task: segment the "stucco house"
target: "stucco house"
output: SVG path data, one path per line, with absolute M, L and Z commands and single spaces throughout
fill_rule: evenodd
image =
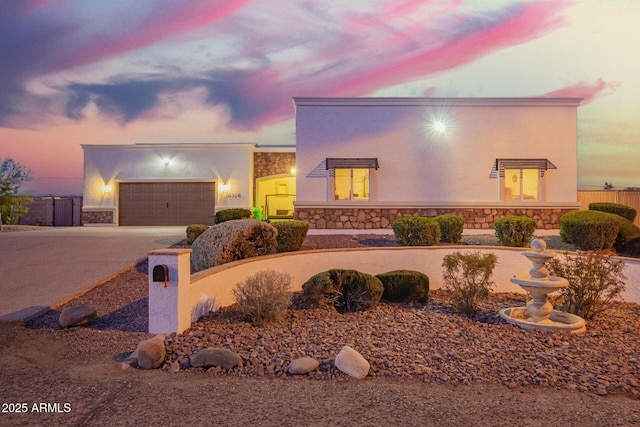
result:
M 294 218 L 309 222 L 311 228 L 389 228 L 394 219 L 409 215 L 435 216 L 446 212 L 464 216 L 466 228 L 490 228 L 495 220 L 508 215 L 525 215 L 535 218 L 540 228 L 558 228 L 560 215 L 580 207 L 577 201 L 577 108 L 581 99 L 569 98 L 294 98 L 296 117 L 296 146 L 261 146 L 249 143 L 145 144 L 123 145 L 84 145 L 84 190 L 83 221 L 84 225 L 185 225 L 193 223 L 211 224 L 216 211 L 233 207 L 260 208 L 264 216 L 272 218 Z
M 409 215 L 433 216 L 445 213 L 453 213 L 464 217 L 466 228 L 491 228 L 494 221 L 508 215 L 525 215 L 535 218 L 540 228 L 558 228 L 561 214 L 580 208 L 577 199 L 577 108 L 581 99 L 564 98 L 294 98 L 296 114 L 297 197 L 295 205 L 296 219 L 310 222 L 311 228 L 387 228 L 397 218 Z

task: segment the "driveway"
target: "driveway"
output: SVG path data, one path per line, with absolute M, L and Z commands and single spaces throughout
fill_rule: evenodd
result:
M 109 278 L 134 264 L 137 260 L 145 258 L 149 250 L 167 247 L 185 238 L 185 227 L 61 227 L 34 231 L 0 232 L 0 320 L 24 320 L 88 288 Z

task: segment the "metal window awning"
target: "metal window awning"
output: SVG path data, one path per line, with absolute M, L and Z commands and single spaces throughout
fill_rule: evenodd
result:
M 327 170 L 339 168 L 367 168 L 371 169 L 373 168 L 377 170 L 379 167 L 378 158 L 326 158 L 326 168 Z
M 547 159 L 496 159 L 490 173 L 489 178 L 493 178 L 504 177 L 504 169 L 538 169 L 540 172 L 540 176 L 543 177 L 546 170 L 551 169 L 558 169 L 552 162 Z

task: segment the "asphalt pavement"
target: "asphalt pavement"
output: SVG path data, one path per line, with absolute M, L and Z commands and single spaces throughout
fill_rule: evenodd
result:
M 149 251 L 170 246 L 186 237 L 185 227 L 56 227 L 33 231 L 0 232 L 0 320 L 23 321 L 95 285 L 136 264 L 138 260 L 144 259 Z

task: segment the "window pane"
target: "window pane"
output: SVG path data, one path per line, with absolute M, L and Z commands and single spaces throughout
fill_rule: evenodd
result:
M 539 169 L 522 169 L 522 188 L 523 200 L 538 200 L 539 188 Z
M 369 196 L 369 169 L 353 169 L 353 200 L 368 200 Z
M 335 200 L 350 200 L 351 178 L 351 169 L 335 169 Z
M 520 200 L 520 169 L 505 169 L 504 174 L 504 200 Z

